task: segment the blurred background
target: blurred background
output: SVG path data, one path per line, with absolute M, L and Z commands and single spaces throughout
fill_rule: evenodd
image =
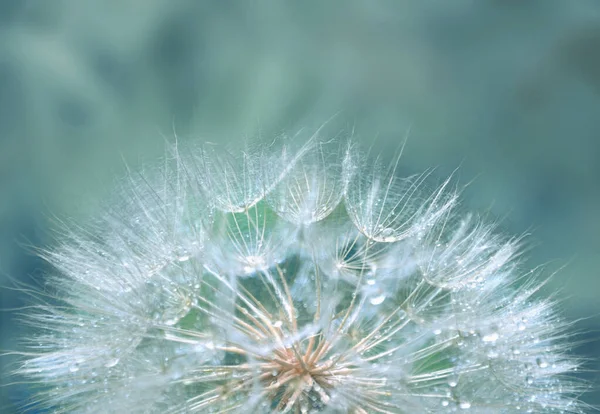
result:
M 84 217 L 92 213 L 81 200 L 106 196 L 113 180 L 123 174 L 125 160 L 130 166 L 163 153 L 165 138 L 233 141 L 258 134 L 268 139 L 275 134 L 306 126 L 312 129 L 336 114 L 336 121 L 354 128 L 357 140 L 384 153 L 395 153 L 410 127 L 410 135 L 402 162 L 402 172 L 419 172 L 434 165 L 442 179 L 459 166 L 459 181 L 466 186 L 463 203 L 470 209 L 485 210 L 500 218 L 508 234 L 532 233 L 529 266 L 547 262 L 550 269 L 564 268 L 553 278 L 549 289 L 563 289 L 565 317 L 578 321 L 574 328 L 586 332 L 573 352 L 589 361 L 581 376 L 598 384 L 596 370 L 600 369 L 600 105 L 600 2 L 593 0 L 565 1 L 543 0 L 312 1 L 78 0 L 0 0 L 0 286 L 11 286 L 15 279 L 42 284 L 46 265 L 34 256 L 27 245 L 50 246 L 50 217 Z M 15 322 L 15 309 L 28 303 L 23 294 L 3 287 L 0 296 L 0 350 L 16 349 L 22 329 Z M 29 397 L 24 386 L 0 386 L 0 413 L 17 413 L 16 403 Z M 11 357 L 1 357 L 0 382 L 7 385 Z M 600 395 L 589 393 L 583 399 L 600 405 Z

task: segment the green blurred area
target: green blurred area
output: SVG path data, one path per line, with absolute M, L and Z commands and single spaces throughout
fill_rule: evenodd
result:
M 553 279 L 551 289 L 561 289 L 567 318 L 582 319 L 575 328 L 589 332 L 580 338 L 589 341 L 573 350 L 590 359 L 587 368 L 600 370 L 600 345 L 596 329 L 600 321 L 600 5 L 597 1 L 512 0 L 402 1 L 301 1 L 83 0 L 0 0 L 0 285 L 10 285 L 13 278 L 42 283 L 45 266 L 26 245 L 45 246 L 50 242 L 52 216 L 88 216 L 91 212 L 82 200 L 106 196 L 115 177 L 123 175 L 125 162 L 133 166 L 163 154 L 165 139 L 197 139 L 233 142 L 255 134 L 267 139 L 282 131 L 293 132 L 302 127 L 315 128 L 336 113 L 336 122 L 354 130 L 359 141 L 384 153 L 395 153 L 410 128 L 401 170 L 412 173 L 434 166 L 442 179 L 458 167 L 467 208 L 485 210 L 505 219 L 501 222 L 508 233 L 531 232 L 530 265 L 550 262 L 550 269 L 566 265 Z M 0 349 L 16 349 L 19 330 L 12 311 L 0 313 Z M 0 412 L 17 412 L 13 403 L 28 396 L 22 387 L 1 387 Z M 24 295 L 4 288 L 0 297 L 3 310 L 28 304 Z M 10 358 L 0 358 L 1 382 L 6 384 Z M 584 398 L 600 404 L 600 397 L 591 393 Z

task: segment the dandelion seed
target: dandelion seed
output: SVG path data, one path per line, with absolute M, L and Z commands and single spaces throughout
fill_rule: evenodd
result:
M 458 213 L 456 196 L 447 181 L 440 186 L 429 186 L 430 172 L 405 179 L 397 177 L 397 162 L 386 174 L 367 169 L 351 145 L 340 147 L 336 142 L 320 143 L 316 137 L 296 152 L 265 147 L 236 154 L 222 152 L 209 145 L 182 155 L 178 147 L 154 176 L 130 177 L 104 215 L 86 226 L 66 224 L 59 246 L 42 254 L 57 270 L 50 278 L 51 292 L 39 293 L 40 303 L 24 317 L 36 329 L 17 373 L 31 383 L 36 396 L 27 408 L 51 409 L 56 412 L 199 413 L 331 413 L 520 412 L 584 412 L 577 399 L 582 387 L 569 376 L 579 365 L 565 353 L 570 346 L 565 323 L 558 320 L 552 300 L 533 298 L 539 286 L 532 274 L 519 275 L 519 239 L 505 239 L 481 219 Z

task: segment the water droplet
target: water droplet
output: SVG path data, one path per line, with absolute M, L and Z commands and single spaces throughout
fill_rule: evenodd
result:
M 79 367 L 78 364 L 75 364 L 73 365 L 69 368 L 69 370 L 72 374 L 73 373 L 79 371 Z
M 523 321 L 519 321 L 521 322 L 518 322 L 517 327 L 519 331 L 524 331 L 526 328 L 526 326 L 524 322 Z
M 493 359 L 498 357 L 499 355 L 498 351 L 494 349 L 493 349 L 489 351 L 487 355 L 489 359 L 490 358 Z
M 105 367 L 110 368 L 116 366 L 119 362 L 120 361 L 119 358 L 115 357 L 107 360 L 107 361 L 104 365 Z
M 485 342 L 494 342 L 499 338 L 499 334 L 497 332 L 493 332 L 482 337 L 482 340 Z
M 393 229 L 388 227 L 381 230 L 381 236 L 385 238 L 388 238 L 392 236 L 394 231 Z
M 549 365 L 547 361 L 540 357 L 539 356 L 536 360 L 536 364 L 539 365 L 537 366 L 543 369 L 548 367 L 548 365 Z
M 273 325 L 274 327 L 279 328 L 281 327 L 283 323 L 281 322 L 283 321 L 279 320 L 273 323 Z
M 458 378 L 456 376 L 452 376 L 448 378 L 448 385 L 453 388 L 457 386 L 458 382 Z
M 471 408 L 471 403 L 466 401 L 462 401 L 464 402 L 460 402 L 459 405 L 460 408 L 466 410 Z
M 526 379 L 526 383 L 530 385 L 532 384 L 534 380 L 533 379 L 531 376 L 527 376 Z
M 386 295 L 384 294 L 380 294 L 370 299 L 370 303 L 373 305 L 379 305 L 385 301 Z
M 180 256 L 176 259 L 180 262 L 184 262 L 189 260 L 190 258 L 190 256 L 188 255 L 183 255 L 181 256 Z
M 449 401 L 447 400 L 443 400 L 442 399 L 441 404 L 443 407 L 447 407 L 449 405 Z

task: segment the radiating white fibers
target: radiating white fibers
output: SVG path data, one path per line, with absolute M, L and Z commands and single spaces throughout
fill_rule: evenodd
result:
M 42 407 L 58 412 L 105 413 L 389 413 L 472 412 L 476 413 L 549 412 L 581 413 L 585 408 L 576 399 L 584 387 L 572 375 L 579 363 L 566 352 L 572 344 L 567 323 L 558 318 L 555 299 L 540 297 L 538 271 L 524 271 L 519 261 L 521 239 L 503 237 L 492 224 L 473 214 L 462 214 L 450 180 L 431 186 L 431 172 L 400 179 L 395 163 L 387 171 L 362 156 L 356 145 L 314 137 L 293 151 L 285 140 L 237 153 L 225 151 L 213 145 L 173 147 L 162 166 L 150 173 L 130 174 L 99 216 L 84 224 L 63 223 L 57 246 L 42 253 L 57 271 L 49 277 L 49 290 L 38 294 L 39 304 L 25 312 L 25 321 L 33 327 L 16 374 L 30 383 L 35 396 L 27 408 Z

